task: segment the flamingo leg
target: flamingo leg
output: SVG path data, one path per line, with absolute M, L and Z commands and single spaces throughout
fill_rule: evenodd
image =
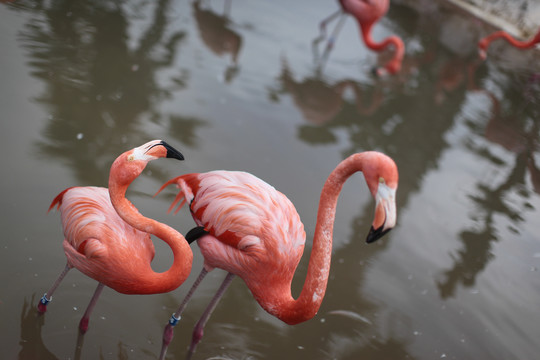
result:
M 88 329 L 89 322 L 89 318 L 91 314 L 104 287 L 104 283 L 98 283 L 98 285 L 81 320 L 80 319 L 79 327 L 81 334 L 85 334 Z
M 82 349 L 84 341 L 84 334 L 81 334 L 81 332 L 79 332 L 77 338 L 76 344 L 75 347 L 75 351 L 73 359 L 75 360 L 79 360 L 81 359 Z
M 326 30 L 327 25 L 332 21 L 339 15 L 343 15 L 343 11 L 340 9 L 333 13 L 329 16 L 322 20 L 319 25 L 319 34 L 312 42 L 312 48 L 315 58 L 318 59 L 318 44 L 326 39 L 327 35 Z
M 235 276 L 235 275 L 229 272 L 208 306 L 194 328 L 192 339 L 186 358 L 186 360 L 190 360 L 194 352 L 197 345 L 201 340 L 203 336 L 204 328 L 209 318 L 228 287 L 231 283 Z
M 322 68 L 327 60 L 328 57 L 335 44 L 337 37 L 343 26 L 346 16 L 344 13 L 340 18 L 338 23 L 334 29 L 334 30 L 328 40 L 320 62 L 320 67 Z
M 204 278 L 209 272 L 203 267 L 198 277 L 195 281 L 182 302 L 178 309 L 171 317 L 168 324 L 165 327 L 163 335 L 162 347 L 159 359 L 162 360 L 164 359 L 167 351 L 168 346 L 172 340 L 174 335 L 174 328 L 177 324 L 180 319 L 181 319 L 181 315 L 196 289 L 200 284 Z
M 71 268 L 72 267 L 68 264 L 67 263 L 64 269 L 60 274 L 51 287 L 43 296 L 40 300 L 37 307 L 39 313 L 41 314 L 46 312 L 47 308 L 47 304 L 51 301 L 52 301 L 52 296 L 54 292 L 64 278 L 67 273 Z

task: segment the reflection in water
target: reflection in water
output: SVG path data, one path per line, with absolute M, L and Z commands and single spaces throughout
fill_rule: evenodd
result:
M 42 331 L 45 321 L 45 317 L 37 312 L 35 306 L 36 298 L 34 293 L 29 301 L 25 298 L 21 311 L 20 324 L 21 328 L 21 332 L 19 345 L 21 346 L 17 360 L 56 360 L 59 358 L 47 349 L 43 341 L 42 336 Z M 77 360 L 81 359 L 81 355 L 84 339 L 84 335 L 77 331 L 77 338 L 75 344 L 75 349 L 73 359 Z M 120 342 L 118 342 L 118 360 L 127 360 L 129 357 L 125 346 Z M 109 359 L 110 355 L 105 356 L 100 350 L 100 359 Z
M 380 87 L 370 89 L 357 83 L 352 80 L 346 79 L 337 82 L 333 84 L 329 84 L 324 80 L 320 74 L 306 78 L 301 81 L 296 81 L 285 58 L 282 62 L 282 71 L 279 77 L 280 83 L 280 88 L 276 91 L 272 91 L 271 96 L 274 100 L 278 100 L 278 94 L 289 93 L 293 97 L 294 103 L 301 112 L 305 120 L 311 124 L 300 129 L 300 137 L 304 140 L 309 141 L 310 137 L 302 134 L 313 134 L 312 125 L 320 129 L 330 122 L 334 120 L 343 109 L 346 103 L 344 97 L 344 93 L 348 90 L 352 91 L 354 95 L 354 106 L 359 115 L 372 116 L 382 104 L 384 99 L 383 93 Z M 317 142 L 335 142 L 335 138 L 332 134 L 327 132 L 324 136 L 319 136 Z
M 128 360 L 129 358 L 128 352 L 127 351 L 124 345 L 119 341 L 117 345 L 118 356 L 117 359 L 120 360 Z M 102 351 L 100 351 L 100 355 L 99 356 L 100 360 L 104 360 L 109 358 L 110 354 L 104 355 Z
M 442 299 L 455 296 L 456 287 L 460 283 L 466 287 L 474 286 L 477 275 L 484 270 L 487 265 L 493 258 L 491 243 L 498 240 L 494 219 L 494 215 L 506 215 L 517 228 L 518 223 L 524 221 L 519 211 L 514 210 L 505 202 L 506 194 L 514 189 L 516 185 L 522 183 L 526 169 L 526 161 L 523 156 L 518 155 L 515 166 L 505 182 L 494 189 L 490 189 L 487 185 L 478 185 L 479 194 L 469 196 L 476 205 L 478 213 L 485 212 L 481 221 L 484 223 L 483 228 L 477 231 L 467 230 L 461 232 L 460 236 L 464 247 L 458 251 L 458 256 L 454 256 L 454 267 L 444 272 L 445 280 L 436 282 Z
M 533 99 L 524 97 L 518 102 L 505 102 L 513 107 L 507 110 L 513 117 L 503 116 L 500 102 L 493 92 L 485 89 L 480 89 L 474 86 L 471 92 L 485 94 L 492 102 L 491 115 L 484 129 L 484 136 L 488 141 L 499 145 L 514 155 L 515 162 L 505 181 L 494 187 L 481 183 L 477 185 L 477 193 L 468 197 L 474 202 L 476 208 L 474 220 L 483 223 L 482 229 L 474 231 L 470 230 L 462 231 L 460 235 L 463 247 L 454 258 L 454 267 L 444 272 L 445 279 L 437 282 L 441 298 L 454 297 L 458 283 L 468 288 L 474 286 L 477 275 L 484 270 L 487 265 L 493 258 L 491 242 L 499 240 L 498 233 L 494 216 L 501 215 L 507 217 L 514 231 L 519 232 L 519 223 L 524 222 L 523 211 L 530 210 L 530 205 L 527 200 L 530 196 L 525 186 L 528 170 L 534 191 L 538 193 L 540 172 L 536 166 L 534 153 L 540 149 L 539 137 L 540 121 Z M 490 152 L 488 148 L 471 142 L 467 145 L 471 151 L 500 167 L 506 166 L 505 161 Z M 508 202 L 513 192 L 523 199 L 523 205 L 518 209 L 514 209 L 515 205 Z M 471 119 L 469 126 L 474 129 L 478 127 Z M 521 100 L 525 99 L 524 106 Z
M 197 139 L 198 141 L 197 130 L 200 128 L 208 125 L 206 121 L 204 120 L 192 117 L 175 116 L 173 115 L 170 120 L 169 132 L 170 136 L 174 137 L 187 146 L 194 148 L 198 147 L 197 146 Z
M 466 357 L 475 352 L 493 351 L 508 354 L 508 358 L 535 358 L 513 354 L 537 353 L 534 338 L 512 339 L 513 330 L 524 331 L 523 319 L 533 308 L 506 310 L 513 302 L 489 299 L 484 290 L 495 286 L 502 296 L 513 296 L 513 287 L 499 286 L 496 267 L 508 261 L 497 250 L 505 246 L 508 232 L 520 235 L 538 227 L 527 219 L 534 213 L 540 191 L 538 120 L 539 75 L 524 67 L 515 70 L 517 57 L 506 62 L 494 56 L 477 68 L 484 82 L 480 87 L 470 87 L 468 69 L 475 54 L 480 25 L 459 13 L 441 10 L 444 2 L 395 0 L 386 21 L 407 43 L 407 53 L 400 74 L 385 81 L 355 76 L 357 63 L 333 63 L 324 76 L 297 72 L 308 55 L 304 48 L 288 55 L 289 65 L 276 62 L 265 80 L 250 82 L 249 89 L 258 89 L 274 83 L 274 98 L 290 96 L 296 108 L 283 107 L 284 116 L 301 114 L 306 122 L 287 127 L 302 143 L 313 147 L 324 144 L 328 154 L 345 155 L 373 148 L 390 154 L 403 170 L 397 202 L 411 222 L 400 224 L 404 228 L 424 221 L 406 208 L 432 194 L 434 176 L 460 177 L 468 168 L 447 162 L 449 155 L 460 154 L 465 162 L 477 161 L 498 177 L 472 179 L 460 185 L 470 197 L 452 209 L 463 210 L 462 224 L 453 229 L 445 228 L 450 236 L 438 238 L 435 246 L 458 248 L 450 254 L 427 253 L 433 264 L 448 263 L 444 268 L 437 266 L 417 285 L 435 289 L 421 299 L 412 291 L 405 292 L 415 304 L 403 311 L 401 300 L 370 296 L 366 289 L 385 292 L 385 284 L 376 283 L 380 264 L 391 261 L 406 272 L 407 260 L 423 259 L 414 248 L 415 234 L 409 234 L 410 245 L 401 239 L 368 248 L 356 233 L 362 233 L 369 211 L 362 208 L 344 231 L 352 231 L 350 240 L 335 249 L 327 294 L 317 318 L 305 326 L 285 327 L 256 317 L 261 308 L 249 298 L 246 286 L 233 286 L 214 317 L 200 354 L 205 358 L 273 359 L 284 356 L 315 359 L 400 358 L 430 358 L 439 348 L 448 347 Z M 67 170 L 73 169 L 81 184 L 103 184 L 113 155 L 126 147 L 122 142 L 136 142 L 146 138 L 143 128 L 151 121 L 189 147 L 199 145 L 200 126 L 221 128 L 192 107 L 184 113 L 163 114 L 161 107 L 170 96 L 192 84 L 197 67 L 176 70 L 172 60 L 204 45 L 215 55 L 225 57 L 236 87 L 246 87 L 242 77 L 234 77 L 238 70 L 231 44 L 214 51 L 205 39 L 219 36 L 202 35 L 205 26 L 196 19 L 197 10 L 210 13 L 206 3 L 128 1 L 119 3 L 102 0 L 91 2 L 19 0 L 3 7 L 32 19 L 18 35 L 34 75 L 42 81 L 44 90 L 36 99 L 47 114 L 39 126 L 44 130 L 37 150 L 53 162 L 65 162 Z M 39 323 L 30 300 L 22 306 L 20 348 L 15 337 L 12 354 L 20 351 L 20 358 L 56 358 L 43 345 Z M 228 98 L 227 110 L 243 108 L 256 112 L 254 105 L 265 101 L 252 91 L 235 104 L 235 94 Z M 238 29 L 228 19 L 229 9 L 212 25 L 222 33 Z M 192 323 L 170 350 L 183 355 L 191 335 Z M 255 33 L 262 47 L 276 46 L 276 32 L 267 32 Z M 126 348 L 114 340 L 97 344 L 127 359 Z M 518 258 L 537 268 L 537 240 L 532 233 L 529 248 L 535 256 Z M 428 331 L 443 339 L 434 345 L 421 336 L 409 335 L 423 323 L 424 336 Z M 472 328 L 457 311 L 492 320 Z M 531 303 L 538 294 L 538 282 L 522 281 L 535 289 L 519 293 Z M 490 103 L 474 103 L 483 109 L 469 117 L 466 110 L 472 96 Z M 177 14 L 179 9 L 192 16 L 187 25 L 164 15 Z M 477 286 L 481 306 L 460 290 Z M 448 329 L 464 332 L 465 344 L 446 336 Z M 329 313 L 337 310 L 358 314 L 368 322 Z M 259 1 L 241 10 L 256 19 Z M 164 306 L 171 309 L 177 306 L 174 295 L 164 295 Z M 190 314 L 199 314 L 207 301 L 194 302 Z M 521 274 L 514 268 L 498 269 L 512 279 Z M 152 341 L 152 349 L 143 355 L 154 359 L 160 347 Z M 399 258 L 394 249 L 405 249 L 413 256 L 409 259 Z M 161 312 L 147 322 L 160 325 L 165 317 Z M 134 337 L 145 333 L 118 324 Z M 254 73 L 261 69 L 247 61 L 241 64 Z M 444 225 L 440 221 L 426 225 L 427 231 Z M 213 104 L 204 96 L 196 94 L 203 104 Z M 294 47 L 289 38 L 283 38 L 284 47 Z M 63 341 L 44 336 L 46 344 Z M 107 350 L 95 350 L 104 358 L 109 358 Z M 452 216 L 452 212 L 440 205 L 443 215 Z M 493 342 L 493 332 L 498 332 L 502 341 Z M 231 6 L 216 0 L 212 7 Z M 67 353 L 72 356 L 73 344 L 67 343 Z M 215 143 L 226 148 L 230 139 Z M 244 318 L 234 314 L 241 305 Z M 221 96 L 221 87 L 208 93 Z M 299 272 L 306 272 L 306 264 L 300 263 Z M 147 339 L 162 338 L 157 331 Z M 426 264 L 420 263 L 411 272 L 421 269 Z M 518 252 L 524 248 L 510 244 Z M 393 280 L 402 274 L 391 273 Z
M 348 359 L 371 358 L 376 355 L 386 359 L 404 358 L 411 359 L 416 358 L 407 350 L 408 341 L 400 336 L 391 333 L 383 334 L 381 327 L 372 325 L 378 322 L 377 315 L 381 310 L 381 306 L 370 298 L 369 294 L 359 290 L 365 288 L 364 284 L 368 268 L 369 260 L 384 252 L 389 245 L 391 240 L 380 242 L 378 246 L 368 246 L 364 243 L 361 235 L 365 230 L 365 224 L 369 223 L 369 219 L 371 215 L 370 205 L 366 204 L 365 208 L 354 218 L 351 227 L 351 237 L 346 246 L 338 249 L 333 255 L 332 281 L 328 283 L 327 297 L 328 302 L 321 310 L 321 314 L 325 314 L 325 326 L 321 326 L 320 338 L 325 338 L 325 334 L 331 334 L 323 346 L 329 358 Z M 355 300 L 345 302 L 352 307 L 346 310 L 351 311 L 360 319 L 347 318 L 330 314 L 337 306 L 339 310 L 344 306 L 343 295 L 347 298 Z M 387 326 L 393 327 L 397 325 L 392 322 L 408 321 L 407 319 L 392 319 Z M 398 202 L 397 213 L 404 206 L 404 202 Z M 349 254 L 356 254 L 355 261 L 350 261 Z M 352 291 L 343 293 L 343 284 Z M 310 342 L 307 337 L 305 342 Z M 342 294 L 337 296 L 333 294 Z
M 35 298 L 35 293 L 29 301 L 25 298 L 22 308 L 20 320 L 21 330 L 20 340 L 19 344 L 21 347 L 18 357 L 19 360 L 57 360 L 58 358 L 47 349 L 43 342 L 41 334 L 42 328 L 46 319 L 38 314 L 35 308 L 36 299 Z
M 440 104 L 444 102 L 448 94 L 459 90 L 466 82 L 468 73 L 467 68 L 469 63 L 460 57 L 454 57 L 440 66 L 438 73 L 436 86 L 434 94 L 434 98 L 437 104 Z
M 239 70 L 238 63 L 238 57 L 242 44 L 242 37 L 235 31 L 231 27 L 231 23 L 229 16 L 232 0 L 218 0 L 224 2 L 224 15 L 219 15 L 211 10 L 201 8 L 200 4 L 202 0 L 197 0 L 192 2 L 192 6 L 194 13 L 194 18 L 198 27 L 202 40 L 207 47 L 215 54 L 219 56 L 226 54 L 230 54 L 231 58 L 231 63 L 226 69 L 224 75 L 225 82 L 230 83 L 237 75 Z
M 81 183 L 98 185 L 106 183 L 108 168 L 112 159 L 110 154 L 119 153 L 125 146 L 122 142 L 144 142 L 148 136 L 138 128 L 141 117 L 156 122 L 161 121 L 161 114 L 155 108 L 159 101 L 170 97 L 172 91 L 184 88 L 187 84 L 186 71 L 181 71 L 168 89 L 159 85 L 156 78 L 158 71 L 171 67 L 185 36 L 181 31 L 167 34 L 169 0 L 162 0 L 156 3 L 153 16 L 147 30 L 142 33 L 136 46 L 131 49 L 129 45 L 127 10 L 120 4 L 90 1 L 85 2 L 55 1 L 51 2 L 29 1 L 19 3 L 19 9 L 36 15 L 28 24 L 20 37 L 28 51 L 35 76 L 44 81 L 47 90 L 36 100 L 49 109 L 47 124 L 43 132 L 45 140 L 38 144 L 39 152 L 48 157 L 63 158 L 75 172 Z
M 131 25 L 130 11 L 141 11 L 129 9 L 127 5 L 103 1 L 74 2 L 66 1 L 18 1 L 14 10 L 25 12 L 30 18 L 20 35 L 20 40 L 27 51 L 33 76 L 44 82 L 45 91 L 36 99 L 48 112 L 41 141 L 37 143 L 38 153 L 45 158 L 56 158 L 65 161 L 79 184 L 106 185 L 112 157 L 124 150 L 126 142 L 147 141 L 148 135 L 140 126 L 146 119 L 156 123 L 163 121 L 159 103 L 171 96 L 173 91 L 182 90 L 187 86 L 187 70 L 174 70 L 168 87 L 157 81 L 159 72 L 173 67 L 175 58 L 186 37 L 183 31 L 168 31 L 169 23 L 167 15 L 171 1 L 162 0 L 150 5 L 152 10 L 146 30 L 141 29 L 134 46 L 128 32 Z M 42 359 L 55 358 L 43 345 L 41 333 L 44 317 L 36 318 L 36 308 L 25 303 L 21 323 L 21 347 L 20 359 Z M 196 130 L 205 123 L 195 118 L 184 118 L 179 115 L 170 115 L 171 128 L 182 127 L 182 131 L 176 132 L 186 145 L 194 145 Z M 80 359 L 84 337 L 79 336 L 75 348 L 75 359 Z M 127 352 L 119 342 L 119 359 L 128 359 Z M 154 177 L 164 179 L 165 175 L 157 168 L 152 170 Z M 102 354 L 100 358 L 110 358 Z

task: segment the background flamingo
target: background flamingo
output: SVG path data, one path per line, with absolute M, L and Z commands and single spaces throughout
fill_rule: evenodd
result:
M 404 44 L 400 37 L 394 35 L 389 37 L 378 43 L 374 41 L 371 34 L 373 25 L 382 17 L 386 14 L 389 8 L 389 0 L 338 0 L 342 8 L 321 22 L 320 27 L 322 35 L 314 41 L 315 44 L 324 38 L 326 25 L 336 17 L 340 15 L 340 20 L 328 42 L 323 57 L 323 62 L 333 46 L 334 40 L 342 25 L 344 20 L 343 13 L 347 13 L 353 16 L 358 22 L 364 42 L 369 49 L 379 52 L 391 45 L 394 45 L 394 56 L 381 68 L 376 69 L 376 74 L 382 76 L 388 73 L 395 74 L 399 72 L 404 54 Z
M 540 28 L 535 36 L 530 39 L 526 41 L 521 41 L 517 40 L 505 31 L 497 31 L 481 39 L 478 44 L 479 52 L 480 57 L 485 60 L 487 56 L 487 50 L 491 42 L 495 40 L 500 38 L 504 39 L 516 48 L 525 49 L 533 47 L 535 44 L 540 43 Z
M 163 141 L 154 140 L 124 153 L 115 160 L 111 167 L 109 179 L 109 189 L 97 187 L 72 187 L 61 192 L 53 201 L 49 210 L 56 206 L 61 211 L 64 236 L 63 246 L 67 259 L 67 265 L 49 290 L 43 296 L 38 305 L 39 313 L 45 312 L 55 290 L 68 271 L 74 267 L 99 282 L 94 294 L 80 322 L 79 327 L 82 333 L 86 332 L 90 315 L 105 284 L 120 293 L 131 294 L 148 294 L 168 292 L 175 289 L 183 283 L 190 273 L 193 256 L 189 245 L 180 233 L 166 225 L 142 216 L 131 202 L 125 198 L 125 192 L 133 180 L 139 176 L 149 161 L 165 157 L 183 160 L 183 155 Z M 169 244 L 173 252 L 174 260 L 170 269 L 162 273 L 155 273 L 150 265 L 155 253 L 150 234 L 155 235 Z
M 368 243 L 375 241 L 395 226 L 396 218 L 395 195 L 398 182 L 398 172 L 394 161 L 386 155 L 376 152 L 365 152 L 352 155 L 343 161 L 332 171 L 322 190 L 307 277 L 299 298 L 295 300 L 291 294 L 291 281 L 304 249 L 305 231 L 294 206 L 287 197 L 265 182 L 250 174 L 242 172 L 216 171 L 207 173 L 182 175 L 165 183 L 160 190 L 174 182 L 181 189 L 169 211 L 183 198 L 179 208 L 187 201 L 195 221 L 199 226 L 185 235 L 188 240 L 198 239 L 198 244 L 204 259 L 204 267 L 188 294 L 165 328 L 160 359 L 164 358 L 168 346 L 173 336 L 173 329 L 193 292 L 208 272 L 217 267 L 228 271 L 227 276 L 195 327 L 187 358 L 190 358 L 203 335 L 203 329 L 210 315 L 236 274 L 244 280 L 254 297 L 265 310 L 288 324 L 295 324 L 311 319 L 317 312 L 324 297 L 329 273 L 332 247 L 332 236 L 337 200 L 344 182 L 355 172 L 362 171 L 369 189 L 376 201 L 375 217 L 367 239 Z

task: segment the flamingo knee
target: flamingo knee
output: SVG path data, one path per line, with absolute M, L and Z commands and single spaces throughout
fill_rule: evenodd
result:
M 194 329 L 192 337 L 192 347 L 195 348 L 195 347 L 201 340 L 203 336 L 204 332 L 204 324 L 200 322 L 198 322 Z
M 47 304 L 51 301 L 52 301 L 52 296 L 48 299 L 46 298 L 47 294 L 46 292 L 40 300 L 37 307 L 39 313 L 42 314 L 46 312 L 47 308 Z
M 82 317 L 79 324 L 79 329 L 81 333 L 81 334 L 85 334 L 87 332 L 89 325 L 89 317 Z
M 170 324 L 167 324 L 164 329 L 162 344 L 163 342 L 163 346 L 167 347 L 169 345 L 172 340 L 174 336 L 174 326 Z

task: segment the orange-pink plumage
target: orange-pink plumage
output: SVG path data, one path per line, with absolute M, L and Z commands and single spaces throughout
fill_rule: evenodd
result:
M 119 292 L 127 294 L 151 294 L 171 291 L 183 283 L 191 271 L 192 253 L 188 244 L 182 235 L 170 227 L 141 215 L 131 202 L 125 198 L 125 192 L 133 180 L 139 176 L 149 161 L 163 157 L 183 158 L 179 152 L 161 140 L 154 140 L 124 153 L 115 160 L 111 167 L 109 179 L 109 189 L 97 187 L 73 187 L 66 189 L 56 196 L 48 210 L 56 207 L 60 210 L 64 236 L 63 246 L 67 259 L 67 265 L 51 288 L 43 297 L 38 305 L 38 310 L 43 313 L 56 288 L 70 269 L 75 267 L 88 276 L 98 281 L 98 287 L 78 327 L 83 333 L 87 330 L 89 316 L 102 290 L 105 285 Z M 155 253 L 150 234 L 154 234 L 169 244 L 173 252 L 174 260 L 170 269 L 162 273 L 155 273 L 150 265 Z
M 540 43 L 540 28 L 534 36 L 527 40 L 523 41 L 518 40 L 505 31 L 502 30 L 494 32 L 487 36 L 479 40 L 478 45 L 478 49 L 480 58 L 484 60 L 487 58 L 487 50 L 491 42 L 499 38 L 504 39 L 511 45 L 519 49 L 526 49 L 531 48 Z
M 198 227 L 186 235 L 189 241 L 196 239 L 204 258 L 205 266 L 192 288 L 165 328 L 160 359 L 164 358 L 168 346 L 173 336 L 173 329 L 193 292 L 207 272 L 217 267 L 225 270 L 229 273 L 195 328 L 191 345 L 188 354 L 189 359 L 202 335 L 204 326 L 214 308 L 235 275 L 242 278 L 259 304 L 269 313 L 289 324 L 297 324 L 315 316 L 324 298 L 329 273 L 332 244 L 332 236 L 337 200 L 343 184 L 354 172 L 362 171 L 369 189 L 376 201 L 375 215 L 367 242 L 375 241 L 395 226 L 396 219 L 395 196 L 398 179 L 397 166 L 388 156 L 377 152 L 366 152 L 352 155 L 340 163 L 329 176 L 322 190 L 312 250 L 306 280 L 300 296 L 295 300 L 291 293 L 291 285 L 294 274 L 303 252 L 305 241 L 305 232 L 299 216 L 293 205 L 287 197 L 265 182 L 248 173 L 225 171 L 183 175 L 170 180 L 162 186 L 161 190 L 169 184 L 176 184 L 180 190 L 169 211 L 180 202 L 180 206 L 187 203 Z

